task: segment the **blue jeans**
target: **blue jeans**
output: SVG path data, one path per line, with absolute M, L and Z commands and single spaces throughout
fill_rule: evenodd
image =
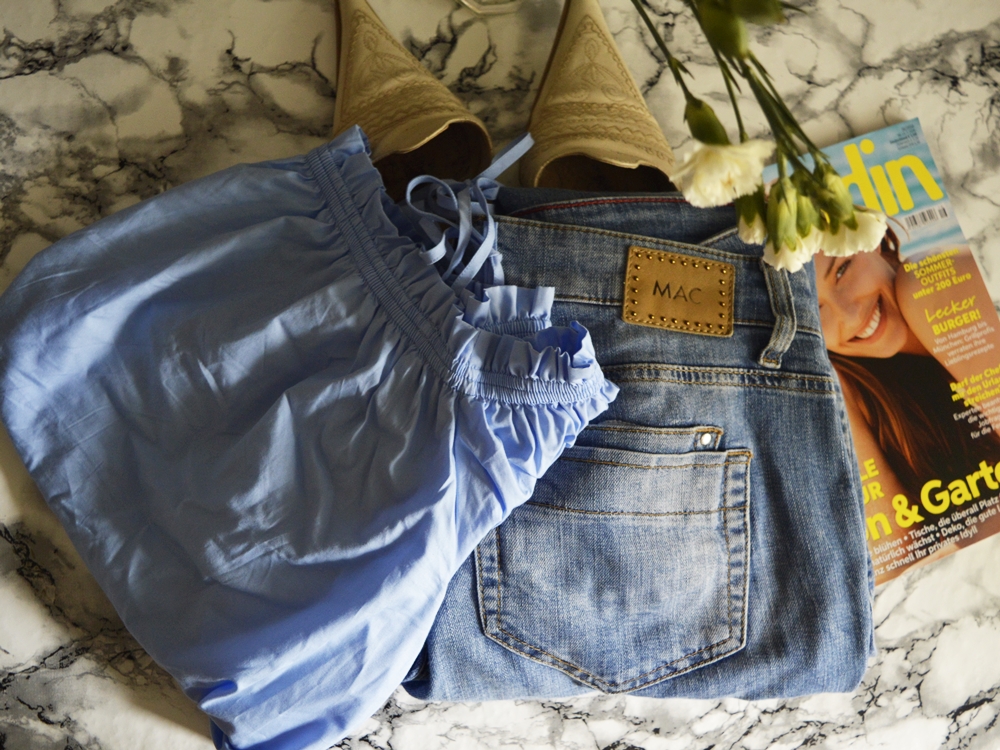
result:
M 766 698 L 855 689 L 874 650 L 872 616 L 873 579 L 864 534 L 862 491 L 843 400 L 822 339 L 812 267 L 791 276 L 762 265 L 759 250 L 737 239 L 732 208 L 698 210 L 673 196 L 594 196 L 526 189 L 501 192 L 499 240 L 508 284 L 556 286 L 555 324 L 578 320 L 591 331 L 602 368 L 622 390 L 616 401 L 539 481 L 532 499 L 486 537 L 452 581 L 427 643 L 404 686 L 413 696 L 433 700 L 474 700 L 568 696 L 593 690 L 653 697 Z M 734 264 L 736 277 L 732 337 L 717 337 L 623 323 L 624 276 L 629 249 L 634 246 Z

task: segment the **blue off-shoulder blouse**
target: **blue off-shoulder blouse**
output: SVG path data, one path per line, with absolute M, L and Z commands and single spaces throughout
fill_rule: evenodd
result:
M 33 478 L 131 633 L 211 718 L 217 745 L 242 750 L 326 749 L 381 707 L 418 656 L 453 573 L 486 533 L 531 495 L 536 480 L 618 392 L 602 375 L 583 327 L 551 328 L 552 290 L 475 283 L 456 291 L 407 232 L 412 225 L 387 198 L 359 129 L 303 156 L 228 169 L 138 204 L 55 243 L 32 261 L 0 300 L 0 385 L 2 417 Z

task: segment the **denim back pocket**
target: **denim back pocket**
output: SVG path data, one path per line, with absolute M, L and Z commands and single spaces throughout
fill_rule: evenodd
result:
M 581 440 L 592 444 L 571 447 L 538 483 L 530 501 L 487 536 L 476 551 L 479 611 L 485 635 L 512 651 L 562 671 L 582 683 L 608 693 L 633 691 L 698 667 L 739 650 L 745 643 L 748 565 L 748 476 L 751 453 L 744 450 L 715 451 L 720 431 L 705 427 L 665 430 L 633 426 L 630 444 L 639 443 L 640 451 L 608 447 L 608 442 L 622 444 L 609 433 L 630 428 L 612 424 L 585 431 Z M 650 446 L 687 449 L 679 453 L 648 452 Z

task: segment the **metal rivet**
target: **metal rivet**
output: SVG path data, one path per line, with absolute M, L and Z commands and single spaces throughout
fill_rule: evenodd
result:
M 634 281 L 638 281 L 640 280 L 638 276 L 634 276 L 632 277 Z
M 660 256 L 659 255 L 658 260 L 659 262 L 663 262 L 664 261 L 664 257 Z
M 637 304 L 637 300 L 636 299 L 632 299 L 631 301 L 630 299 L 630 303 L 634 305 Z
M 678 319 L 674 318 L 673 317 L 672 322 L 673 324 L 677 324 L 678 323 Z
M 695 262 L 692 264 L 694 268 L 695 268 L 699 267 L 697 262 Z
M 700 438 L 700 443 L 702 446 L 706 446 L 710 445 L 713 441 L 713 436 L 709 433 L 703 433 Z
M 641 268 L 641 266 L 637 264 L 634 266 L 636 270 L 640 270 Z
M 724 313 L 720 313 L 719 316 L 721 318 L 725 318 L 725 314 Z
M 724 268 L 720 270 L 722 274 L 726 274 L 727 273 L 727 269 Z
M 682 261 L 682 265 L 684 266 L 688 266 L 687 261 Z
M 666 322 L 667 318 L 665 316 L 661 316 L 661 321 Z
M 648 314 L 648 318 L 653 319 L 656 317 L 652 314 Z
M 638 291 L 638 289 L 637 288 L 633 288 L 630 290 L 634 293 L 637 293 Z
M 676 259 L 672 258 L 670 260 L 671 264 L 676 264 Z

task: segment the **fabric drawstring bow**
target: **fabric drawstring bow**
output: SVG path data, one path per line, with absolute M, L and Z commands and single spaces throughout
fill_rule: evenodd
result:
M 422 236 L 425 248 L 419 255 L 429 264 L 438 264 L 443 279 L 457 291 L 464 289 L 485 268 L 482 282 L 488 286 L 504 284 L 500 253 L 497 249 L 497 233 L 492 204 L 500 187 L 496 178 L 521 158 L 533 145 L 533 139 L 526 133 L 513 141 L 498 154 L 489 167 L 473 179 L 462 182 L 445 180 L 429 175 L 418 176 L 409 182 L 404 200 L 399 207 Z M 472 257 L 465 259 L 470 246 L 474 249 Z

